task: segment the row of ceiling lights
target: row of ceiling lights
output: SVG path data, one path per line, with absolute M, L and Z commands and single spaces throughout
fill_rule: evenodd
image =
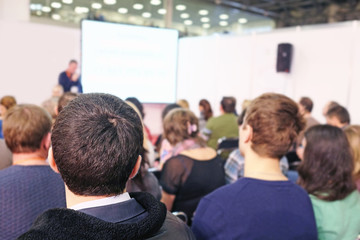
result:
M 43 6 L 40 4 L 31 4 L 30 9 L 34 11 L 40 11 L 48 13 L 51 12 L 51 8 L 58 9 L 62 7 L 62 4 L 59 2 L 52 2 L 50 6 Z M 205 17 L 209 14 L 208 10 L 203 9 L 198 11 L 198 14 L 202 16 L 200 20 L 203 24 L 203 28 L 210 28 L 211 26 L 209 23 L 211 18 Z M 225 20 L 229 19 L 229 15 L 225 14 L 218 15 L 220 20 L 219 23 L 220 26 L 228 26 L 228 22 Z M 185 25 L 189 26 L 193 24 L 193 21 L 186 18 L 190 18 L 190 16 L 188 13 L 181 13 L 179 18 L 186 19 L 184 22 Z M 85 7 L 81 7 L 77 6 L 74 10 L 76 13 L 81 14 L 88 13 L 90 8 Z M 180 4 L 175 6 L 175 9 L 181 12 L 186 10 L 186 5 Z M 141 10 L 144 8 L 144 4 L 136 3 L 133 5 L 133 9 L 137 10 Z M 92 3 L 91 7 L 94 9 L 101 9 L 103 4 L 99 3 Z M 116 4 L 116 0 L 103 0 L 105 5 L 112 5 Z M 151 0 L 149 3 L 156 6 L 161 4 L 161 0 Z M 124 14 L 128 13 L 128 8 L 119 8 L 118 11 L 120 14 Z M 165 15 L 167 11 L 163 7 L 156 12 L 161 15 Z M 143 12 L 141 17 L 148 18 L 152 17 L 150 12 Z M 60 14 L 52 14 L 52 18 L 55 20 L 60 20 Z M 245 24 L 248 20 L 245 18 L 239 18 L 238 21 L 241 24 Z M 61 0 L 65 4 L 72 4 L 74 0 Z

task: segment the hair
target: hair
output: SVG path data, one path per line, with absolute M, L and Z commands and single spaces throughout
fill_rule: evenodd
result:
M 360 179 L 360 125 L 349 125 L 351 126 L 347 126 L 344 131 L 346 135 L 349 142 L 350 146 L 352 150 L 353 157 L 354 163 L 354 175 L 356 179 Z
M 172 110 L 177 108 L 181 108 L 181 106 L 177 104 L 173 103 L 175 104 L 170 104 L 168 105 L 163 109 L 161 117 L 162 117 L 162 120 L 164 120 L 167 114 Z
M 253 131 L 252 142 L 251 147 L 257 154 L 263 157 L 280 158 L 285 155 L 292 144 L 296 139 L 300 131 L 304 129 L 305 125 L 305 121 L 299 112 L 298 105 L 292 100 L 284 95 L 272 93 L 266 93 L 253 100 L 247 109 L 245 120 L 243 125 L 244 129 L 248 125 L 252 127 Z
M 120 194 L 124 191 L 125 185 L 136 163 L 143 146 L 143 130 L 141 121 L 138 115 L 130 106 L 120 99 L 111 94 L 82 94 L 70 102 L 60 113 L 54 125 L 52 137 L 53 153 L 56 164 L 61 175 L 69 190 L 78 195 L 95 196 L 108 196 Z
M 78 64 L 77 60 L 73 59 L 72 58 L 69 62 L 69 65 L 73 63 Z
M 181 99 L 177 101 L 177 104 L 183 108 L 188 109 L 189 109 L 189 105 L 188 101 L 184 99 Z
M 331 101 L 327 103 L 327 110 L 326 115 L 328 111 L 333 108 L 337 106 L 340 106 L 340 104 L 334 101 Z
M 201 99 L 199 103 L 199 106 L 202 106 L 204 110 L 203 113 L 206 121 L 213 116 L 213 112 L 210 104 L 207 99 Z
M 247 108 L 244 108 L 239 116 L 237 120 L 238 126 L 241 126 L 243 124 L 245 117 Z
M 141 118 L 144 119 L 145 115 L 143 108 L 143 106 L 139 100 L 137 98 L 133 97 L 129 97 L 125 99 L 125 100 L 130 102 L 135 105 L 135 106 L 139 111 L 141 115 Z
M 44 138 L 51 130 L 52 122 L 50 114 L 44 109 L 35 105 L 25 104 L 21 104 L 13 107 L 9 110 L 5 116 L 3 123 L 3 130 L 5 141 L 8 147 L 12 153 L 31 153 L 36 151 L 40 149 L 41 143 Z
M 242 103 L 242 110 L 246 109 L 250 104 L 251 102 L 251 100 L 247 99 L 245 99 Z
M 299 102 L 304 108 L 307 112 L 311 113 L 313 108 L 313 101 L 308 97 L 302 97 Z
M 223 97 L 221 101 L 221 105 L 223 110 L 225 111 L 223 112 L 229 113 L 233 113 L 235 112 L 236 100 L 234 97 Z
M 316 125 L 305 132 L 306 146 L 304 150 L 304 159 L 298 168 L 299 176 L 299 184 L 309 193 L 323 200 L 332 201 L 344 199 L 347 196 L 356 188 L 352 175 L 353 171 L 353 161 L 350 146 L 345 134 L 342 130 L 336 127 L 328 125 Z
M 64 107 L 68 105 L 68 103 L 79 96 L 79 94 L 71 92 L 67 92 L 63 94 L 59 99 L 57 107 L 58 113 L 60 113 L 63 109 Z
M 1 98 L 0 103 L 2 105 L 8 110 L 12 107 L 16 105 L 17 104 L 16 99 L 12 96 L 5 96 Z
M 200 145 L 204 146 L 205 142 L 201 140 L 198 136 L 199 130 L 198 120 L 194 113 L 189 110 L 181 108 L 177 108 L 170 111 L 166 116 L 163 123 L 164 132 L 164 136 L 169 142 L 173 146 L 187 139 L 195 139 Z
M 331 118 L 336 117 L 339 121 L 340 123 L 345 124 L 350 124 L 350 117 L 349 113 L 345 107 L 339 105 L 334 107 L 333 107 L 329 109 L 326 115 L 327 117 Z

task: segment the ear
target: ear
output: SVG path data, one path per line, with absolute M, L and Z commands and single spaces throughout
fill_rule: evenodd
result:
M 51 133 L 46 134 L 43 138 L 41 143 L 41 147 L 42 147 L 47 151 L 48 151 L 51 145 Z
M 59 173 L 57 166 L 54 159 L 52 147 L 49 148 L 48 158 L 49 164 L 51 168 L 54 172 Z
M 139 155 L 136 163 L 129 177 L 130 179 L 134 178 L 137 174 L 139 170 L 141 165 L 142 157 Z
M 54 106 L 54 111 L 56 116 L 58 116 L 59 112 L 58 111 L 58 105 Z

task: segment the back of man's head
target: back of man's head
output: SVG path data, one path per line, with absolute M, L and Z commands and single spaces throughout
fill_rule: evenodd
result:
M 300 131 L 305 127 L 305 121 L 299 111 L 298 106 L 294 101 L 284 95 L 272 93 L 268 93 L 260 96 L 251 102 L 246 111 L 246 115 L 243 127 L 247 125 L 251 126 L 253 130 L 251 147 L 260 157 L 280 158 L 286 154 L 291 145 L 295 140 Z
M 302 97 L 299 102 L 304 108 L 308 113 L 312 113 L 311 112 L 313 108 L 313 101 L 308 97 Z
M 114 96 L 107 94 L 83 94 L 71 101 L 60 113 L 55 123 L 52 134 L 53 156 L 58 169 L 63 179 L 69 190 L 78 195 L 95 196 L 107 196 L 120 194 L 124 191 L 125 185 L 137 161 L 141 149 L 143 145 L 143 130 L 141 121 L 138 115 L 130 106 L 120 99 Z
M 221 106 L 224 112 L 227 113 L 233 113 L 235 112 L 236 100 L 234 97 L 223 97 L 223 99 L 221 101 Z
M 57 113 L 60 113 L 65 106 L 69 104 L 68 103 L 77 97 L 78 97 L 78 94 L 77 93 L 67 92 L 63 94 L 59 99 L 57 107 Z
M 346 108 L 340 105 L 339 105 L 331 108 L 329 108 L 328 113 L 327 111 L 326 117 L 331 119 L 332 118 L 336 118 L 342 125 L 346 125 L 350 124 L 350 117 L 349 113 Z
M 20 104 L 13 107 L 8 111 L 4 119 L 3 126 L 3 130 L 5 141 L 10 150 L 14 153 L 31 153 L 36 151 L 40 149 L 41 143 L 44 138 L 51 130 L 51 117 L 47 111 L 35 105 Z

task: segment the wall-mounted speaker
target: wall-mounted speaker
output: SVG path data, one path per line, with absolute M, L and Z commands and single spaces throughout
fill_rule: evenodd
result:
M 293 48 L 292 44 L 288 43 L 280 43 L 282 44 L 278 44 L 277 53 L 277 58 L 276 71 L 279 72 L 285 72 L 289 73 L 291 68 L 291 62 L 293 50 Z

